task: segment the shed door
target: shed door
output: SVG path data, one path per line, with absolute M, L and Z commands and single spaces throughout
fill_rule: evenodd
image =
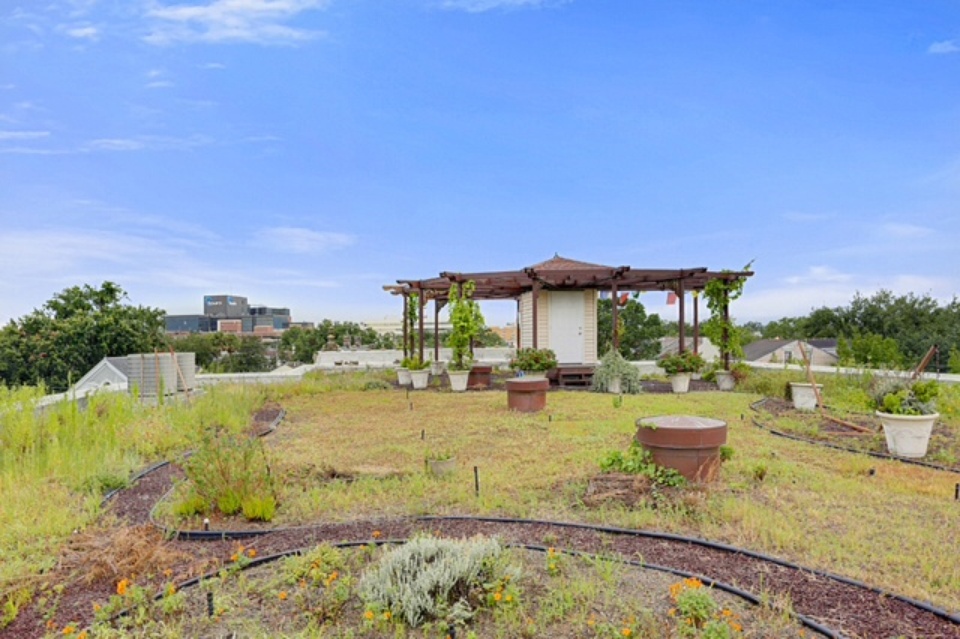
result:
M 585 297 L 583 291 L 551 291 L 550 296 L 550 309 L 549 313 L 550 329 L 549 335 L 550 346 L 555 352 L 559 363 L 584 363 L 584 339 Z

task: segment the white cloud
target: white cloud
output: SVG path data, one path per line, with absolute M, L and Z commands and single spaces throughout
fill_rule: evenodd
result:
M 948 54 L 960 52 L 960 47 L 955 40 L 946 40 L 932 43 L 928 48 L 927 52 L 931 54 Z
M 789 276 L 783 279 L 786 283 L 792 285 L 824 283 L 837 283 L 850 281 L 853 277 L 849 274 L 840 272 L 830 267 L 824 266 L 811 266 L 806 273 L 802 275 Z
M 492 10 L 551 8 L 566 4 L 573 0 L 443 0 L 440 4 L 441 8 L 451 10 L 460 10 L 472 13 L 480 13 Z
M 926 237 L 932 234 L 933 230 L 929 228 L 907 223 L 887 223 L 879 227 L 879 232 L 884 236 L 896 239 L 906 239 Z
M 322 253 L 330 250 L 349 246 L 355 244 L 355 238 L 347 234 L 331 232 L 320 232 L 305 228 L 291 227 L 276 227 L 262 230 L 256 240 L 277 251 L 306 254 L 307 253 Z
M 214 141 L 206 136 L 196 135 L 185 138 L 180 138 L 157 136 L 139 136 L 131 138 L 110 138 L 96 139 L 88 142 L 82 150 L 87 151 L 126 151 L 149 150 L 182 150 L 196 148 L 210 145 Z
M 145 88 L 151 89 L 155 89 L 170 88 L 175 86 L 173 82 L 168 80 L 156 80 L 158 81 L 153 81 L 146 84 Z
M 51 134 L 47 131 L 4 131 L 0 130 L 0 140 L 30 140 L 44 138 L 48 137 Z
M 787 221 L 804 223 L 809 222 L 814 222 L 823 221 L 830 218 L 825 214 L 811 213 L 791 212 L 787 212 L 782 215 L 783 219 Z
M 68 36 L 79 39 L 84 39 L 96 42 L 100 39 L 100 32 L 98 28 L 93 26 L 77 26 L 64 29 L 64 31 Z
M 328 4 L 330 0 L 214 0 L 205 4 L 158 5 L 148 11 L 146 15 L 156 21 L 155 29 L 144 39 L 149 43 L 163 45 L 179 42 L 244 42 L 262 44 L 290 44 L 312 39 L 321 36 L 321 32 L 285 26 L 281 23 L 293 19 L 304 11 L 322 9 Z
M 210 62 L 211 63 L 206 63 L 199 65 L 199 68 L 209 70 L 218 70 L 225 69 L 226 65 L 222 63 Z

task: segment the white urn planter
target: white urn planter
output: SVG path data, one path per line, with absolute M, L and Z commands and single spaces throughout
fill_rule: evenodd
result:
M 470 374 L 470 370 L 460 371 L 448 370 L 447 373 L 450 383 L 451 390 L 455 392 L 463 392 L 467 390 L 468 380 Z
M 431 372 L 434 376 L 438 376 L 442 375 L 445 369 L 445 362 L 441 361 L 431 361 Z
M 673 393 L 677 393 L 679 394 L 688 392 L 692 374 L 690 373 L 679 373 L 670 377 L 671 384 Z
M 411 377 L 409 369 L 401 367 L 397 369 L 398 383 L 403 386 L 409 386 L 411 383 Z
M 429 381 L 430 372 L 428 368 L 421 370 L 411 370 L 410 373 L 413 390 L 421 390 L 426 389 Z
M 431 475 L 438 477 L 442 477 L 450 475 L 455 472 L 457 462 L 455 457 L 444 459 L 428 459 L 426 463 L 428 471 Z
M 939 413 L 924 415 L 904 415 L 885 413 L 877 411 L 877 415 L 881 421 L 888 449 L 891 454 L 900 457 L 916 459 L 926 455 L 933 426 L 939 417 Z
M 608 386 L 607 392 L 611 394 L 621 394 L 622 384 L 622 379 L 620 375 L 615 377 L 611 378 Z
M 715 377 L 718 388 L 721 391 L 730 391 L 734 390 L 736 383 L 734 375 L 730 371 L 720 370 L 715 372 Z
M 792 402 L 796 410 L 812 411 L 817 409 L 817 395 L 822 389 L 822 385 L 817 383 L 815 393 L 813 384 L 807 383 L 798 383 L 790 382 Z

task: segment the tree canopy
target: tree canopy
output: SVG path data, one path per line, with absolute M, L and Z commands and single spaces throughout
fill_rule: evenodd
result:
M 63 391 L 105 357 L 126 355 L 165 347 L 163 324 L 164 310 L 126 304 L 127 293 L 117 284 L 107 281 L 98 288 L 87 285 L 70 287 L 57 294 L 40 308 L 16 320 L 11 320 L 0 332 L 0 381 L 10 386 L 25 385 L 43 385 L 56 392 Z
M 647 315 L 645 308 L 638 298 L 639 294 L 633 294 L 618 311 L 619 353 L 628 360 L 640 360 L 656 358 L 660 352 L 659 338 L 667 334 L 665 326 L 657 314 Z M 612 348 L 612 331 L 613 327 L 612 308 L 613 301 L 609 299 L 599 299 L 598 304 L 598 352 L 604 354 Z

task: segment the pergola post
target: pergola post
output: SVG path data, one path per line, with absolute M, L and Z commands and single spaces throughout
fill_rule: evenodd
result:
M 441 307 L 439 299 L 435 298 L 434 299 L 434 362 L 440 362 L 439 353 L 440 348 L 439 337 L 439 316 Z
M 518 351 L 521 347 L 521 342 L 522 340 L 521 335 L 522 331 L 521 318 L 521 303 L 520 298 L 517 298 L 516 303 L 516 328 L 515 332 L 516 338 L 516 342 L 515 346 Z
M 410 356 L 409 347 L 409 329 L 408 325 L 409 311 L 409 301 L 407 293 L 403 291 L 402 295 L 403 299 L 403 311 L 402 324 L 403 354 L 404 358 L 408 358 Z
M 729 310 L 729 291 L 727 287 L 723 287 L 723 317 L 724 321 L 722 334 L 723 348 L 723 362 L 724 370 L 730 370 L 730 364 L 729 339 L 730 341 L 729 328 L 730 319 Z
M 682 278 L 678 280 L 677 288 L 679 319 L 678 325 L 679 331 L 679 338 L 678 353 L 682 353 L 686 351 L 685 340 L 685 293 L 683 283 L 683 279 Z
M 418 331 L 419 335 L 418 356 L 422 363 L 424 356 L 424 309 L 425 303 L 422 286 L 418 290 L 418 304 L 419 308 Z
M 693 348 L 694 354 L 699 354 L 700 331 L 699 320 L 699 292 L 695 290 L 692 293 L 693 302 L 694 332 L 694 344 Z
M 540 284 L 538 281 L 534 281 L 532 289 L 532 348 L 539 348 L 538 333 L 538 308 Z
M 618 290 L 616 281 L 614 281 L 611 286 L 612 306 L 612 329 L 613 333 L 612 338 L 613 350 L 619 352 L 618 310 L 619 303 L 618 296 Z

